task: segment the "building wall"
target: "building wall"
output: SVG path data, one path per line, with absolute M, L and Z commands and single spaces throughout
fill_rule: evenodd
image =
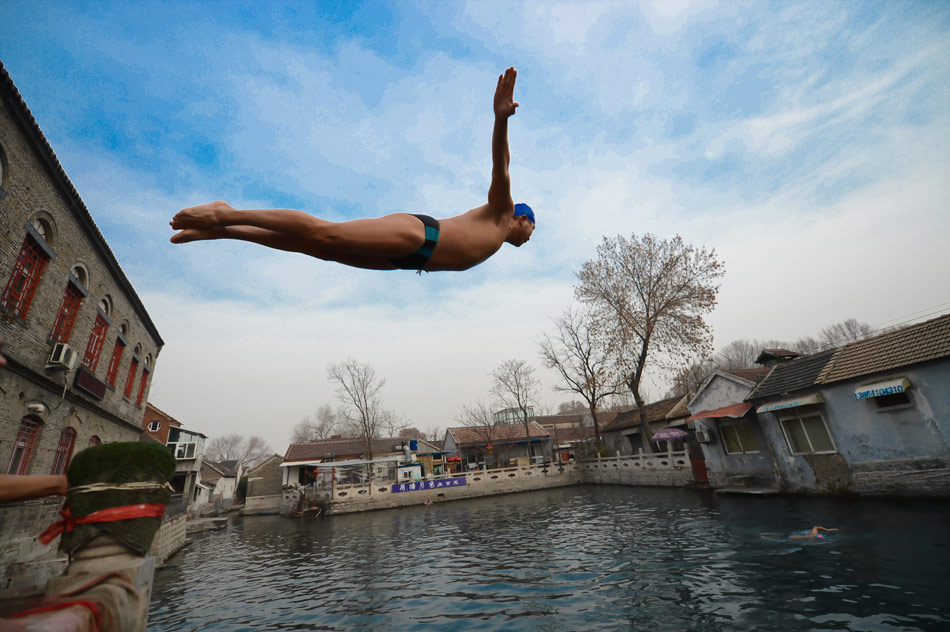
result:
M 186 538 L 186 517 L 183 513 L 163 521 L 160 528 L 155 537 L 147 555 L 156 557 L 156 561 L 160 566 L 169 557 L 184 547 Z
M 58 553 L 58 539 L 47 546 L 40 543 L 37 538 L 48 526 L 60 520 L 59 512 L 64 501 L 60 496 L 6 504 L 0 511 L 0 590 L 21 588 L 27 586 L 44 585 L 48 579 L 62 573 L 66 564 L 66 556 Z
M 132 441 L 139 439 L 143 407 L 135 404 L 145 357 L 151 356 L 151 377 L 163 343 L 151 320 L 68 180 L 60 174 L 41 134 L 32 125 L 4 70 L 0 72 L 0 152 L 4 166 L 0 192 L 0 293 L 6 288 L 28 232 L 26 226 L 38 217 L 49 226 L 46 242 L 55 255 L 46 264 L 24 319 L 0 307 L 0 331 L 8 364 L 0 373 L 0 473 L 7 473 L 21 420 L 27 417 L 40 423 L 26 471 L 32 474 L 49 474 L 63 430 L 71 427 L 76 433 L 72 456 L 89 445 L 94 436 L 101 442 Z M 62 498 L 0 505 L 0 588 L 16 576 L 18 582 L 43 582 L 63 569 L 55 543 L 48 548 L 35 542 L 36 535 L 56 519 Z M 117 375 L 115 388 L 107 388 L 101 400 L 74 385 L 92 331 L 100 300 L 107 295 L 111 302 L 110 323 L 93 376 L 103 383 L 120 326 L 125 325 L 127 344 Z M 72 268 L 78 264 L 87 270 L 84 288 L 88 293 L 81 303 L 67 343 L 78 354 L 74 369 L 45 369 L 53 346 L 50 338 Z M 140 361 L 130 399 L 122 396 L 135 347 L 139 348 Z M 142 400 L 144 404 L 150 385 L 149 379 Z
M 274 455 L 243 474 L 247 476 L 244 504 L 241 510 L 241 514 L 274 514 L 279 513 L 282 496 L 283 479 L 284 473 L 280 465 L 282 457 Z
M 759 417 L 767 418 L 785 488 L 797 492 L 851 492 L 863 494 L 950 495 L 950 388 L 950 360 L 942 360 L 884 374 L 828 385 L 820 389 L 826 404 L 816 406 L 823 416 L 838 453 L 831 455 L 792 455 L 775 415 L 769 412 Z M 912 406 L 891 410 L 879 410 L 873 401 L 856 400 L 853 395 L 858 386 L 897 377 L 907 377 L 913 386 L 908 392 Z
M 21 419 L 30 414 L 29 405 L 43 405 L 43 411 L 34 415 L 42 423 L 28 472 L 48 474 L 62 430 L 70 425 L 77 433 L 74 453 L 87 445 L 94 434 L 104 441 L 137 440 L 144 408 L 135 404 L 144 359 L 150 355 L 152 377 L 162 342 L 136 296 L 126 290 L 126 281 L 115 274 L 115 263 L 101 235 L 84 214 L 44 160 L 44 154 L 18 122 L 5 85 L 0 110 L 0 149 L 5 157 L 3 191 L 0 200 L 0 291 L 6 287 L 27 233 L 25 226 L 38 215 L 51 226 L 47 241 L 57 255 L 47 263 L 24 321 L 4 311 L 0 324 L 8 365 L 0 374 L 0 471 L 7 470 Z M 103 382 L 120 325 L 126 325 L 128 344 L 119 369 L 115 388 L 108 388 L 101 400 L 73 385 L 92 332 L 100 300 L 107 295 L 112 301 L 111 321 L 94 375 Z M 45 369 L 53 345 L 49 340 L 67 284 L 69 270 L 78 263 L 89 271 L 85 287 L 89 294 L 82 300 L 68 343 L 77 353 L 76 369 Z M 124 387 L 135 347 L 139 348 L 140 363 L 130 399 L 124 397 Z
M 713 410 L 742 402 L 749 394 L 754 386 L 752 382 L 740 381 L 736 378 L 716 374 L 710 380 L 702 391 L 689 403 L 688 408 L 692 414 L 705 410 Z
M 169 431 L 171 427 L 180 427 L 181 423 L 171 417 L 162 411 L 156 408 L 147 402 L 142 421 L 142 428 L 152 437 L 163 444 L 167 444 L 168 440 Z M 160 424 L 158 430 L 153 431 L 148 429 L 148 427 L 152 421 L 156 421 Z
M 775 439 L 763 428 L 755 413 L 749 412 L 745 418 L 751 420 L 751 428 L 758 446 L 758 452 L 730 454 L 726 452 L 719 426 L 721 422 L 710 419 L 694 421 L 695 429 L 707 429 L 712 437 L 711 442 L 700 444 L 706 463 L 710 487 L 715 488 L 731 487 L 737 484 L 763 486 L 774 486 L 778 484 L 775 464 L 768 441 Z M 721 375 L 715 375 L 706 386 L 689 405 L 689 409 L 693 414 L 706 410 L 713 410 L 743 402 L 751 390 L 750 383 L 742 383 Z

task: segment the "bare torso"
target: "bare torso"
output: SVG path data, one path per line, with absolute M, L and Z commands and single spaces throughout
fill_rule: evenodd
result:
M 501 217 L 486 204 L 460 215 L 440 220 L 440 231 L 439 240 L 433 254 L 425 268 L 430 271 L 449 271 L 466 270 L 481 263 L 498 251 L 505 242 L 508 234 L 508 218 Z

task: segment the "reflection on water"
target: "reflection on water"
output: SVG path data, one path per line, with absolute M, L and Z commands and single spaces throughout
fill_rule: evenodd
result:
M 302 520 L 273 517 L 245 517 L 225 530 L 198 534 L 191 545 L 157 572 L 148 630 L 620 630 L 826 630 L 950 630 L 950 548 L 950 504 L 842 499 L 720 496 L 705 492 L 651 488 L 573 487 L 505 496 L 352 515 Z M 788 540 L 786 535 L 816 525 L 839 527 L 840 532 L 820 540 Z

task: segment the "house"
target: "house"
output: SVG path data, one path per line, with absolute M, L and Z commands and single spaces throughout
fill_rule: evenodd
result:
M 345 475 L 347 482 L 356 482 L 364 479 L 371 474 L 373 479 L 396 479 L 396 463 L 413 460 L 414 456 L 410 454 L 410 443 L 415 442 L 430 451 L 438 451 L 437 447 L 417 439 L 381 438 L 372 440 L 372 459 L 369 459 L 366 442 L 361 438 L 344 438 L 336 436 L 329 440 L 295 444 L 289 446 L 281 465 L 284 470 L 282 485 L 307 485 L 313 483 L 317 474 L 318 465 L 333 463 L 338 470 L 337 479 Z M 367 471 L 367 466 L 372 462 L 372 472 Z
M 700 443 L 710 486 L 717 489 L 741 488 L 776 489 L 779 484 L 774 461 L 767 440 L 751 405 L 745 400 L 754 389 L 775 368 L 762 367 L 736 370 L 717 369 L 703 382 L 686 405 L 690 412 L 687 423 L 692 425 L 696 440 Z
M 0 63 L 0 226 L 0 328 L 7 365 L 0 373 L 0 474 L 63 474 L 77 451 L 104 442 L 136 441 L 142 435 L 141 422 L 156 363 L 164 342 L 140 299 L 5 68 Z M 28 564 L 37 583 L 60 571 L 62 565 L 51 561 L 49 574 L 43 574 L 45 560 L 56 560 L 56 549 L 35 543 L 34 533 L 19 529 L 2 529 L 0 536 L 0 586 L 9 586 L 9 577 L 22 576 L 23 564 Z M 51 524 L 62 503 L 61 497 L 7 504 L 0 508 L 0 524 Z
M 541 427 L 535 420 L 528 424 L 527 434 L 522 423 L 494 425 L 455 427 L 447 429 L 442 449 L 448 454 L 450 459 L 458 459 L 463 470 L 481 467 L 487 468 L 548 462 L 552 460 L 553 441 L 550 432 Z
M 239 479 L 239 473 L 222 462 L 216 462 L 203 458 L 200 473 L 200 481 L 207 490 L 205 494 L 200 494 L 197 500 L 202 516 L 211 513 L 217 513 L 230 509 L 235 501 L 235 495 Z M 229 461 L 240 469 L 240 461 Z
M 200 497 L 203 490 L 207 491 L 210 487 L 201 483 L 201 468 L 203 460 L 203 450 L 207 437 L 200 432 L 190 431 L 180 427 L 170 427 L 167 445 L 176 459 L 176 471 L 170 482 L 173 489 L 173 494 L 181 494 L 187 504 L 187 511 L 192 518 L 200 516 L 202 502 Z
M 594 427 L 578 425 L 561 427 L 555 426 L 548 430 L 553 440 L 552 450 L 556 453 L 555 460 L 566 462 L 578 458 L 585 458 L 595 455 L 597 447 Z
M 274 454 L 247 471 L 247 486 L 242 514 L 278 513 L 282 496 L 284 470 L 280 466 L 284 458 L 278 454 Z
M 148 435 L 164 445 L 168 443 L 169 430 L 174 427 L 181 427 L 181 423 L 171 416 L 159 409 L 150 402 L 147 402 L 141 425 Z
M 773 373 L 748 396 L 767 430 L 783 488 L 792 492 L 924 495 L 950 496 L 950 315 L 943 316 L 774 367 Z
M 601 433 L 604 444 L 611 454 L 622 455 L 638 454 L 642 448 L 640 419 L 638 407 L 617 413 L 611 421 L 602 427 Z M 652 434 L 666 427 L 686 428 L 686 418 L 689 413 L 685 406 L 685 397 L 672 397 L 645 405 L 644 410 Z M 665 450 L 665 446 L 654 445 L 653 450 L 658 451 Z

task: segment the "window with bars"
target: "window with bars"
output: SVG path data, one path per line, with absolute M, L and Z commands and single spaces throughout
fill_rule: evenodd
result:
M 67 284 L 59 310 L 50 337 L 51 341 L 64 343 L 68 342 L 79 308 L 84 297 L 83 291 L 74 283 L 70 280 Z
M 25 418 L 21 422 L 16 438 L 13 444 L 13 452 L 7 470 L 7 474 L 27 474 L 29 463 L 41 422 Z
M 725 449 L 728 454 L 747 453 L 752 453 L 760 451 L 755 437 L 751 421 L 739 419 L 741 420 L 720 420 L 719 427 Z
M 146 387 L 147 381 L 149 377 L 150 373 L 148 365 L 143 365 L 142 373 L 136 399 L 136 405 L 141 407 Z
M 88 369 L 93 372 L 96 370 L 105 338 L 109 327 L 107 319 L 100 313 L 98 313 L 95 322 L 92 333 L 90 336 L 82 363 Z
M 117 338 L 112 354 L 107 372 L 106 381 L 108 385 L 114 387 L 117 377 L 118 370 L 126 344 L 121 338 Z
M 810 454 L 835 453 L 836 449 L 820 411 L 803 411 L 795 408 L 792 412 L 784 414 L 778 417 L 792 454 Z
M 29 233 L 25 238 L 13 270 L 0 301 L 0 306 L 20 319 L 25 319 L 28 313 L 35 292 L 50 256 Z
M 131 397 L 132 391 L 139 362 L 137 357 L 133 356 L 128 374 L 124 391 L 124 397 L 127 399 Z
M 59 443 L 54 458 L 51 474 L 57 475 L 64 474 L 69 464 L 74 448 L 76 437 L 76 431 L 71 428 L 67 428 L 61 433 Z

